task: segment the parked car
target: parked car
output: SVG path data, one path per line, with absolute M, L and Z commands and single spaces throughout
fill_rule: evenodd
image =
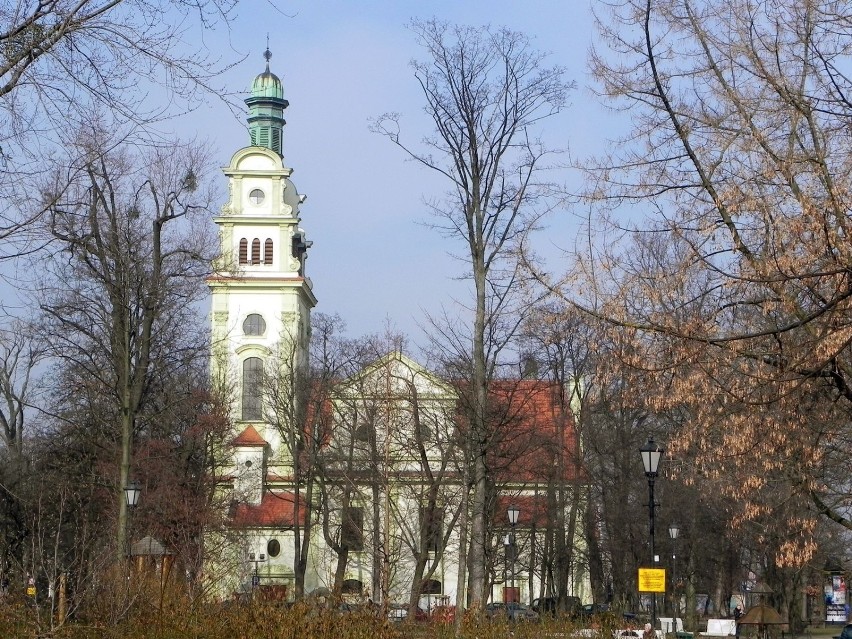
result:
M 604 614 L 609 612 L 609 604 L 592 603 L 583 605 L 580 611 L 580 616 L 585 617 L 591 617 L 597 615 Z
M 486 615 L 492 618 L 497 618 L 504 617 L 511 621 L 534 621 L 539 619 L 539 614 L 527 606 L 516 602 L 503 603 L 499 602 L 496 602 L 486 605 L 485 609 Z
M 526 605 L 514 602 L 506 603 L 506 610 L 510 620 L 515 621 L 535 621 L 539 619 L 539 614 Z
M 391 604 L 388 608 L 388 620 L 395 622 L 400 622 L 409 620 L 409 609 L 407 605 L 401 604 Z M 415 611 L 414 621 L 426 621 L 428 617 L 426 612 L 422 609 L 418 607 Z
M 545 597 L 533 599 L 532 609 L 540 615 L 544 615 L 555 616 L 559 613 L 572 618 L 579 616 L 583 605 L 578 597 L 568 596 L 565 600 L 560 610 L 559 599 L 556 597 Z
M 493 602 L 488 604 L 484 607 L 484 611 L 486 615 L 490 618 L 501 616 L 507 614 L 505 610 L 505 604 L 500 602 Z

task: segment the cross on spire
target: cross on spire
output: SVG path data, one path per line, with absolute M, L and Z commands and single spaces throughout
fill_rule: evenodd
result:
M 266 70 L 268 73 L 269 69 L 269 60 L 270 60 L 272 56 L 271 52 L 269 48 L 269 34 L 267 34 L 266 41 L 267 39 L 267 44 L 266 49 L 263 55 L 266 61 Z

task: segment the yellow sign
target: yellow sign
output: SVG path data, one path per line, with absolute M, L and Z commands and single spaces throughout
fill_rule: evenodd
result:
M 666 592 L 666 570 L 663 568 L 639 568 L 638 575 L 638 588 L 639 592 L 663 593 Z

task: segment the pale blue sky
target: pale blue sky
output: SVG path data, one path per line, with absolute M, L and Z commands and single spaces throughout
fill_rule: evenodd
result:
M 417 342 L 423 342 L 417 325 L 425 312 L 438 313 L 442 305 L 453 308 L 453 296 L 466 299 L 464 285 L 453 280 L 463 266 L 448 257 L 446 240 L 417 222 L 425 220 L 424 198 L 441 194 L 447 185 L 426 169 L 409 162 L 391 143 L 368 130 L 369 119 L 390 110 L 402 113 L 403 135 L 417 141 L 426 133 L 420 90 L 408 62 L 423 56 L 406 24 L 411 18 L 437 17 L 454 23 L 505 26 L 525 32 L 539 49 L 551 52 L 550 63 L 563 65 L 578 87 L 571 97 L 571 107 L 547 123 L 545 137 L 552 147 L 570 148 L 572 155 L 583 156 L 602 146 L 612 129 L 606 112 L 587 91 L 586 54 L 594 33 L 588 0 L 508 2 L 304 1 L 287 2 L 287 15 L 258 0 L 243 2 L 229 36 L 220 30 L 217 38 L 206 37 L 206 45 L 227 63 L 245 53 L 249 58 L 225 75 L 222 83 L 235 91 L 245 91 L 255 75 L 263 70 L 267 31 L 272 55 L 271 70 L 281 77 L 290 106 L 285 113 L 285 163 L 294 169 L 293 182 L 309 198 L 302 208 L 303 226 L 314 243 L 307 266 L 319 303 L 316 311 L 339 314 L 346 320 L 350 337 L 383 330 L 386 319 Z M 179 134 L 209 137 L 216 147 L 218 164 L 224 167 L 233 152 L 248 143 L 243 113 L 235 119 L 222 103 L 211 100 L 189 118 L 180 119 Z M 556 257 L 554 246 L 572 246 L 576 225 L 566 212 L 551 219 L 549 232 L 540 236 L 539 252 Z M 563 180 L 576 183 L 579 178 L 567 171 Z M 561 270 L 557 259 L 553 259 L 552 270 Z

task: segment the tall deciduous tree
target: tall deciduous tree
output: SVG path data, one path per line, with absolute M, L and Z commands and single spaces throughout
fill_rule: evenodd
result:
M 359 348 L 342 336 L 345 325 L 340 317 L 317 313 L 312 315 L 312 325 L 308 367 L 298 371 L 296 342 L 291 335 L 282 335 L 274 357 L 270 361 L 264 376 L 264 393 L 268 421 L 278 431 L 284 453 L 276 462 L 282 464 L 280 474 L 291 476 L 294 499 L 294 589 L 297 600 L 303 597 L 312 539 L 317 534 L 315 525 L 319 519 L 311 511 L 318 503 L 326 524 L 326 531 L 331 537 L 327 509 L 321 498 L 329 471 L 322 456 L 332 429 L 330 404 L 334 386 L 341 378 L 350 375 L 357 366 L 356 359 Z
M 541 596 L 557 596 L 560 610 L 568 611 L 565 607 L 570 588 L 573 592 L 572 575 L 577 565 L 592 563 L 588 558 L 578 558 L 574 544 L 578 529 L 583 520 L 581 513 L 587 499 L 585 490 L 565 484 L 566 468 L 583 468 L 580 445 L 584 436 L 586 401 L 589 388 L 595 384 L 595 358 L 596 344 L 593 324 L 585 321 L 585 317 L 561 305 L 544 305 L 536 308 L 523 325 L 521 334 L 523 375 L 535 377 L 540 376 L 552 382 L 559 391 L 559 398 L 555 403 L 563 418 L 556 421 L 555 440 L 563 445 L 555 452 L 555 475 L 558 480 L 548 486 L 549 518 L 556 524 L 546 532 L 544 565 Z M 564 443 L 568 438 L 565 429 L 573 429 L 578 447 L 568 450 Z
M 25 411 L 34 400 L 32 383 L 35 370 L 44 356 L 43 345 L 38 337 L 33 335 L 23 323 L 18 322 L 12 325 L 9 330 L 0 330 L 0 440 L 4 445 L 13 463 L 16 467 L 24 463 L 23 447 L 24 443 Z
M 852 400 L 849 317 L 852 312 L 852 253 L 849 241 L 852 154 L 848 143 L 852 113 L 852 81 L 847 74 L 852 48 L 852 8 L 831 0 L 754 2 L 749 0 L 624 0 L 599 18 L 598 26 L 607 49 L 592 52 L 592 68 L 605 98 L 629 111 L 633 125 L 626 139 L 597 163 L 591 196 L 606 204 L 632 204 L 649 213 L 649 223 L 601 251 L 595 282 L 597 312 L 638 330 L 627 364 L 649 372 L 654 386 L 647 402 L 654 413 L 687 408 L 690 417 L 669 447 L 673 455 L 688 455 L 695 471 L 718 482 L 743 505 L 734 521 L 767 519 L 776 506 L 806 495 L 811 501 L 811 512 L 800 511 L 783 522 L 790 534 L 775 550 L 778 563 L 806 561 L 811 552 L 816 512 L 850 528 L 848 482 L 838 463 L 846 458 Z
M 434 126 L 434 135 L 425 139 L 423 149 L 404 142 L 399 133 L 399 117 L 392 113 L 379 118 L 373 126 L 417 162 L 444 177 L 450 185 L 446 197 L 429 204 L 438 231 L 465 246 L 462 259 L 473 285 L 469 339 L 465 358 L 470 364 L 471 393 L 469 438 L 466 446 L 472 465 L 470 483 L 473 487 L 470 509 L 470 562 L 461 553 L 460 564 L 470 566 L 470 599 L 476 608 L 486 600 L 487 500 L 488 407 L 489 387 L 501 348 L 517 326 L 510 317 L 519 312 L 514 294 L 520 286 L 516 258 L 525 235 L 535 228 L 550 203 L 548 185 L 543 183 L 548 150 L 536 137 L 536 124 L 564 108 L 568 88 L 562 68 L 545 66 L 544 55 L 533 48 L 525 35 L 505 29 L 452 26 L 436 20 L 412 22 L 411 28 L 427 55 L 426 61 L 411 63 L 425 98 L 425 111 Z M 461 598 L 466 591 L 462 575 L 458 591 Z
M 95 111 L 113 127 L 149 125 L 173 114 L 170 104 L 181 104 L 181 110 L 193 108 L 198 93 L 221 97 L 229 94 L 216 84 L 216 77 L 229 66 L 220 62 L 218 56 L 185 42 L 191 29 L 212 30 L 217 27 L 228 27 L 238 0 L 44 0 L 37 2 L 6 0 L 0 4 L 0 163 L 0 260 L 37 249 L 40 237 L 31 233 L 32 222 L 44 213 L 46 203 L 32 197 L 32 176 L 45 171 L 45 159 L 67 144 L 66 134 L 84 125 Z
M 82 161 L 72 164 L 55 182 L 62 191 L 48 193 L 50 204 L 47 229 L 56 249 L 44 263 L 44 278 L 40 294 L 53 354 L 74 366 L 79 376 L 79 386 L 98 389 L 105 413 L 112 421 L 108 430 L 119 443 L 120 459 L 118 476 L 114 478 L 118 514 L 117 553 L 124 553 L 127 511 L 122 489 L 131 478 L 132 444 L 135 433 L 145 426 L 144 402 L 166 371 L 188 369 L 204 343 L 192 305 L 203 296 L 202 276 L 207 272 L 213 246 L 195 217 L 207 211 L 213 195 L 203 188 L 205 152 L 197 146 L 176 144 L 137 154 L 110 143 L 94 129 L 78 151 Z M 74 394 L 77 385 L 65 390 Z
M 32 408 L 36 394 L 33 389 L 35 371 L 44 355 L 41 340 L 22 323 L 16 323 L 12 330 L 0 331 L 0 443 L 0 458 L 3 462 L 0 466 L 0 491 L 2 495 L 0 502 L 0 579 L 5 578 L 3 568 L 20 559 L 20 549 L 28 530 L 22 492 L 28 480 L 29 462 L 24 446 L 26 429 L 30 426 L 30 420 L 24 417 L 29 412 L 36 412 Z

